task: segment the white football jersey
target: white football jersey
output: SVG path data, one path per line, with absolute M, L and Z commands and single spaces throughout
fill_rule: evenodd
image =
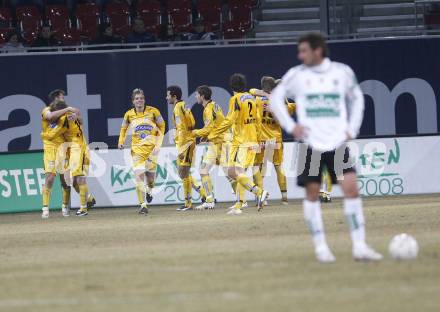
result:
M 292 133 L 296 123 L 289 115 L 285 106 L 285 97 L 295 99 L 298 122 L 307 129 L 304 141 L 314 149 L 321 151 L 329 151 L 337 148 L 346 141 L 348 133 L 353 139 L 357 136 L 363 119 L 364 103 L 363 95 L 352 69 L 344 64 L 331 61 L 326 57 L 321 64 L 311 67 L 300 65 L 291 69 L 284 75 L 280 84 L 272 93 L 270 100 L 271 109 L 282 126 L 288 133 Z

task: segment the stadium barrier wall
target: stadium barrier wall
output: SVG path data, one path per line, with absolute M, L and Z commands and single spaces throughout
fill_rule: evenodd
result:
M 41 128 L 41 113 L 50 90 L 61 88 L 67 91 L 67 102 L 81 109 L 84 120 L 84 129 L 89 142 L 103 142 L 112 147 L 116 147 L 119 129 L 124 112 L 130 108 L 130 92 L 138 86 L 145 90 L 147 103 L 159 108 L 169 128 L 171 124 L 171 108 L 165 102 L 166 86 L 176 84 L 182 88 L 184 98 L 190 106 L 195 102 L 193 90 L 199 85 L 207 84 L 213 87 L 214 99 L 226 112 L 230 93 L 228 82 L 230 75 L 235 72 L 246 73 L 249 87 L 259 86 L 261 75 L 281 76 L 291 67 L 296 65 L 296 46 L 291 44 L 272 44 L 257 46 L 210 46 L 185 48 L 130 51 L 51 54 L 12 56 L 7 55 L 0 57 L 0 67 L 5 79 L 1 80 L 0 97 L 0 152 L 11 151 L 37 150 L 43 148 L 39 135 Z M 440 54 L 440 38 L 421 39 L 414 39 L 338 42 L 330 44 L 331 59 L 349 64 L 354 70 L 366 96 L 365 118 L 361 130 L 361 136 L 416 135 L 438 133 L 440 119 L 437 99 L 440 88 L 440 64 L 437 60 Z M 202 126 L 202 107 L 196 104 L 192 109 L 197 121 L 197 127 Z
M 30 152 L 32 153 L 12 154 L 0 154 L 0 213 L 33 211 L 41 209 L 42 203 L 42 188 L 44 184 L 43 152 Z M 51 199 L 51 206 L 61 208 L 61 189 L 59 179 L 57 179 L 54 184 Z
M 408 194 L 419 194 L 440 192 L 440 164 L 438 160 L 440 153 L 440 136 L 416 137 L 354 140 L 351 147 L 356 163 L 360 191 L 363 196 L 382 196 Z M 98 206 L 133 206 L 138 204 L 130 167 L 131 160 L 130 153 L 127 149 L 123 151 L 118 150 L 96 151 L 92 152 L 92 164 L 91 173 L 98 176 L 89 180 L 89 188 L 97 199 Z M 158 159 L 158 167 L 153 205 L 179 204 L 183 202 L 183 191 L 176 169 L 176 148 L 166 147 L 161 149 Z M 285 143 L 284 150 L 284 167 L 287 177 L 289 198 L 302 198 L 304 193 L 302 189 L 296 186 L 296 152 L 298 147 L 297 143 Z M 229 184 L 222 171 L 215 167 L 212 174 L 216 199 L 220 202 L 234 201 L 235 197 Z M 264 185 L 270 194 L 270 199 L 280 199 L 281 195 L 278 187 L 275 171 L 270 163 L 267 170 L 267 176 L 264 180 Z M 193 169 L 193 176 L 200 181 L 198 171 L 204 147 L 199 145 L 196 150 L 195 165 Z M 75 193 L 72 204 L 78 206 L 79 197 Z M 333 196 L 342 196 L 339 188 L 335 187 Z M 195 201 L 199 200 L 198 195 L 193 191 Z M 253 199 L 249 192 L 248 199 Z

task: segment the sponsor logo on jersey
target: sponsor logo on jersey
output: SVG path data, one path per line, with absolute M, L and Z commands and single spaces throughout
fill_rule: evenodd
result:
M 150 131 L 154 128 L 150 125 L 139 125 L 135 127 L 135 132 L 144 131 Z
M 254 97 L 252 95 L 248 94 L 243 94 L 245 95 L 240 96 L 240 101 L 245 102 L 243 101 L 250 100 L 254 100 Z
M 56 128 L 57 124 L 58 123 L 51 123 L 49 126 L 49 128 L 53 129 Z

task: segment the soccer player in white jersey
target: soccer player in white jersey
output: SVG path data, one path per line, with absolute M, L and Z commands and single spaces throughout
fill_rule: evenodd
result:
M 325 165 L 334 183 L 339 182 L 344 194 L 344 210 L 350 229 L 353 247 L 352 251 L 354 259 L 367 261 L 381 260 L 382 256 L 366 244 L 365 235 L 365 223 L 361 199 L 359 196 L 355 169 L 350 160 L 349 150 L 346 145 L 347 141 L 357 136 L 363 119 L 364 103 L 363 95 L 352 69 L 348 66 L 341 63 L 333 62 L 327 57 L 327 45 L 322 35 L 317 33 L 310 33 L 300 38 L 298 45 L 298 57 L 302 64 L 289 70 L 282 79 L 281 83 L 273 92 L 270 98 L 271 108 L 283 128 L 305 144 L 299 144 L 300 150 L 299 161 L 305 159 L 305 165 L 298 162 L 298 185 L 306 188 L 306 197 L 303 202 L 304 216 L 312 235 L 317 259 L 321 262 L 334 262 L 335 258 L 327 245 L 321 213 L 319 197 L 322 168 Z M 292 119 L 286 108 L 285 97 L 294 99 L 297 104 L 297 123 Z

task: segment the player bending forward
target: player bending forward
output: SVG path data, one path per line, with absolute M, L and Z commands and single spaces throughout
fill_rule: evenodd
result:
M 157 162 L 156 157 L 162 143 L 165 130 L 165 123 L 158 109 L 145 104 L 145 96 L 143 90 L 138 88 L 133 90 L 131 98 L 133 107 L 125 113 L 120 132 L 118 143 L 118 148 L 123 150 L 128 128 L 130 126 L 132 134 L 131 153 L 136 184 L 136 192 L 140 207 L 138 213 L 146 215 L 148 211 L 146 200 L 149 204 L 152 200 L 152 189 L 154 186 L 154 180 Z M 145 182 L 147 176 L 147 186 Z
M 246 79 L 244 75 L 240 74 L 233 74 L 230 79 L 230 86 L 234 93 L 229 102 L 229 110 L 228 114 L 224 120 L 208 137 L 209 141 L 214 138 L 225 132 L 232 127 L 233 131 L 232 147 L 228 163 L 228 176 L 237 182 L 236 191 L 237 196 L 239 197 L 235 207 L 228 212 L 229 215 L 238 215 L 242 213 L 241 209 L 244 199 L 244 194 L 241 190 L 247 190 L 257 196 L 257 202 L 258 210 L 263 209 L 263 204 L 269 195 L 267 191 L 253 183 L 246 175 L 246 169 L 253 165 L 258 147 L 261 121 L 261 117 L 257 108 L 256 102 L 254 97 L 246 91 Z
M 324 38 L 320 34 L 312 33 L 300 38 L 298 46 L 298 57 L 303 64 L 289 70 L 283 78 L 281 83 L 274 91 L 270 99 L 273 112 L 283 128 L 297 139 L 301 140 L 308 145 L 300 144 L 300 152 L 306 154 L 305 167 L 297 166 L 305 169 L 298 177 L 298 185 L 306 188 L 306 198 L 303 202 L 304 216 L 312 235 L 317 259 L 321 262 L 334 262 L 335 258 L 327 245 L 321 213 L 319 194 L 322 171 L 322 166 L 326 166 L 329 173 L 336 184 L 337 176 L 344 195 L 344 212 L 350 228 L 353 249 L 352 249 L 354 260 L 381 260 L 382 256 L 367 245 L 365 238 L 365 222 L 363 213 L 362 202 L 359 196 L 355 168 L 350 162 L 349 150 L 346 145 L 347 141 L 357 136 L 363 118 L 364 102 L 363 95 L 353 72 L 349 66 L 334 62 L 327 58 L 327 46 Z M 297 124 L 288 113 L 284 101 L 286 97 L 294 99 L 297 104 Z M 348 116 L 347 107 L 351 113 Z

